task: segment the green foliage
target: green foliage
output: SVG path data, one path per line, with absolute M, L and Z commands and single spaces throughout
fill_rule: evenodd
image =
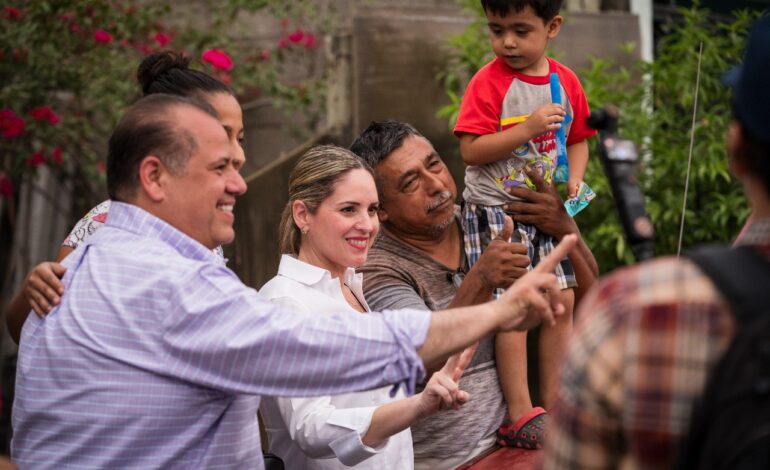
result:
M 450 44 L 452 52 L 447 68 L 439 74 L 438 78 L 444 85 L 445 90 L 450 99 L 450 104 L 440 108 L 437 114 L 440 118 L 448 118 L 450 129 L 454 126 L 459 110 L 460 100 L 464 92 L 465 85 L 472 75 L 495 56 L 489 46 L 487 31 L 487 21 L 479 2 L 475 0 L 456 0 L 473 20 L 461 34 L 450 38 Z
M 656 229 L 655 248 L 657 256 L 677 253 L 690 144 L 691 128 L 694 134 L 682 249 L 705 243 L 729 242 L 739 231 L 747 218 L 748 206 L 740 186 L 732 180 L 727 164 L 726 134 L 731 117 L 730 94 L 721 82 L 722 74 L 740 61 L 748 28 L 755 16 L 737 12 L 735 22 L 717 23 L 710 20 L 706 10 L 694 8 L 680 11 L 682 18 L 659 43 L 655 60 L 651 63 L 638 63 L 630 70 L 606 60 L 593 59 L 591 68 L 580 75 L 592 109 L 611 103 L 617 105 L 621 112 L 620 134 L 638 143 L 643 160 L 639 170 L 639 182 L 646 197 L 647 207 Z M 587 240 L 604 270 L 631 262 L 632 256 L 623 239 L 622 232 L 613 209 L 609 189 L 597 157 L 592 159 L 586 178 L 600 195 L 579 220 Z M 701 67 L 696 120 L 692 128 L 699 52 L 702 43 Z M 591 155 L 598 155 L 594 147 Z
M 721 82 L 722 74 L 740 61 L 749 25 L 756 16 L 745 12 L 736 13 L 734 22 L 722 23 L 710 20 L 707 11 L 697 7 L 680 10 L 681 17 L 659 44 L 653 63 L 636 62 L 629 68 L 607 59 L 593 58 L 591 68 L 578 72 L 592 110 L 611 103 L 620 109 L 620 135 L 636 142 L 643 157 L 639 170 L 639 182 L 647 201 L 647 207 L 656 229 L 655 249 L 657 255 L 675 254 L 677 249 L 687 167 L 700 43 L 703 47 L 693 152 L 682 248 L 710 242 L 727 242 L 737 234 L 747 217 L 748 207 L 739 185 L 731 179 L 727 165 L 725 136 L 731 116 L 730 95 Z M 598 196 L 576 219 L 603 272 L 634 261 L 616 216 L 610 189 L 599 161 L 595 138 L 591 140 L 591 160 L 586 179 Z M 478 47 L 488 47 L 486 38 L 467 31 L 453 40 L 454 56 L 453 67 L 441 76 L 452 103 L 440 110 L 440 115 L 448 118 L 453 126 L 462 93 L 459 83 L 479 69 L 475 57 L 467 52 L 478 50 L 471 42 L 478 41 Z M 619 45 L 626 52 L 632 52 L 632 45 Z M 479 29 L 478 20 L 468 27 Z
M 0 109 L 14 113 L 26 121 L 26 129 L 23 135 L 13 138 L 0 139 L 0 170 L 16 182 L 42 164 L 50 164 L 65 178 L 69 178 L 86 193 L 96 191 L 103 177 L 98 164 L 102 157 L 102 148 L 98 145 L 114 126 L 118 110 L 138 95 L 137 85 L 132 78 L 142 54 L 137 48 L 152 41 L 152 35 L 158 32 L 156 19 L 167 14 L 167 8 L 153 6 L 142 8 L 113 6 L 113 2 L 105 1 L 79 2 L 40 2 L 25 2 L 17 8 L 4 7 L 0 37 Z M 56 124 L 31 118 L 28 113 L 37 106 L 48 106 L 61 120 Z M 57 164 L 51 156 L 57 147 L 61 153 L 61 162 L 75 160 L 77 164 Z

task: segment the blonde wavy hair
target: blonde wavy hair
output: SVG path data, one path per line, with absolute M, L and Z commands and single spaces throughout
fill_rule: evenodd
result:
M 288 201 L 282 213 L 279 234 L 279 246 L 281 253 L 286 254 L 298 255 L 301 243 L 301 232 L 294 220 L 292 209 L 293 203 L 298 200 L 303 202 L 309 213 L 314 214 L 322 202 L 334 192 L 337 183 L 349 172 L 355 169 L 364 169 L 374 177 L 373 172 L 368 164 L 347 149 L 333 145 L 321 145 L 312 148 L 299 158 L 290 175 L 288 183 Z

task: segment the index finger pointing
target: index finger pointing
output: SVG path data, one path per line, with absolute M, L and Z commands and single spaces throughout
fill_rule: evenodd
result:
M 542 259 L 532 271 L 543 273 L 549 273 L 553 271 L 560 261 L 570 253 L 577 243 L 577 235 L 573 234 L 569 234 L 562 238 L 561 242 L 556 246 L 552 252 Z

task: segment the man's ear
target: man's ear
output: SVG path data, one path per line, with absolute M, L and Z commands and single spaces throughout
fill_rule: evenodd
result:
M 140 184 L 141 188 L 148 198 L 154 202 L 160 202 L 165 199 L 165 194 L 164 179 L 167 171 L 161 160 L 157 156 L 149 155 L 140 162 L 139 173 Z
M 386 222 L 388 219 L 388 214 L 386 210 L 381 206 L 380 206 L 378 210 L 378 216 L 380 223 Z
M 550 20 L 547 26 L 547 35 L 549 39 L 554 39 L 559 33 L 561 27 L 563 23 L 563 18 L 561 15 L 557 15 Z

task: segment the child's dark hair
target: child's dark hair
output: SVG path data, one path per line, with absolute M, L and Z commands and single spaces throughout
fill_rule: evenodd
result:
M 545 22 L 549 21 L 559 14 L 563 0 L 481 0 L 481 4 L 485 12 L 490 12 L 503 18 L 512 12 L 517 13 L 522 11 L 528 6 L 532 8 L 537 16 Z

